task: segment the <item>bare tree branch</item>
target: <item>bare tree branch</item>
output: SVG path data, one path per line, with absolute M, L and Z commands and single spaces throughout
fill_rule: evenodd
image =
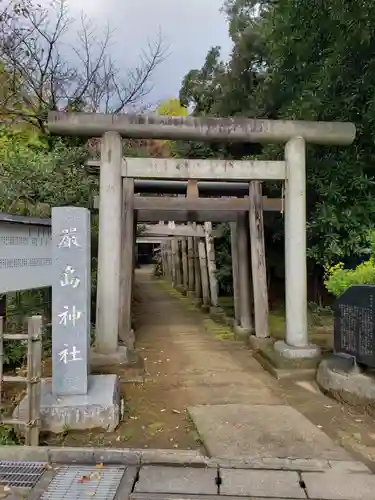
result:
M 20 0 L 11 11 L 0 9 L 0 57 L 4 67 L 0 71 L 1 84 L 4 90 L 0 94 L 0 111 L 5 119 L 23 119 L 42 128 L 47 112 L 51 110 L 87 110 L 95 112 L 100 111 L 118 113 L 126 111 L 127 107 L 134 106 L 142 101 L 152 89 L 152 75 L 157 66 L 162 63 L 168 53 L 161 34 L 141 52 L 137 66 L 129 69 L 121 68 L 111 56 L 111 51 L 114 34 L 108 26 L 101 33 L 90 18 L 82 15 L 76 42 L 68 44 L 66 41 L 72 30 L 75 21 L 70 18 L 66 0 L 52 0 L 48 8 L 29 4 L 30 0 Z

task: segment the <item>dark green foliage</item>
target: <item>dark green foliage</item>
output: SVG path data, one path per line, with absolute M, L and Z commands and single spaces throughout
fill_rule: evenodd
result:
M 375 2 L 368 0 L 335 0 L 328 2 L 313 0 L 285 0 L 256 2 L 252 0 L 226 0 L 223 9 L 228 18 L 230 35 L 234 44 L 231 56 L 227 64 L 220 61 L 220 50 L 216 47 L 210 50 L 202 69 L 190 71 L 183 83 L 180 96 L 185 105 L 193 106 L 195 114 L 204 115 L 267 117 L 274 119 L 292 119 L 338 121 L 353 121 L 357 128 L 357 137 L 352 147 L 309 147 L 307 161 L 308 217 L 308 241 L 311 273 L 322 276 L 321 266 L 334 263 L 347 257 L 361 256 L 366 252 L 368 229 L 374 226 L 375 218 L 374 162 L 375 158 Z M 282 146 L 265 146 L 246 144 L 241 146 L 216 146 L 225 156 L 238 158 L 251 155 L 266 159 L 283 158 Z M 283 226 L 278 220 L 266 229 L 269 255 L 271 241 L 275 238 L 282 246 Z M 195 156 L 198 147 L 190 145 L 191 156 Z M 265 192 L 272 192 L 275 187 L 264 185 Z M 225 261 L 230 251 L 226 248 L 224 257 L 217 256 Z M 199 147 L 202 157 L 211 155 Z M 276 191 L 272 194 L 280 197 L 280 185 Z M 181 152 L 189 157 L 187 149 Z

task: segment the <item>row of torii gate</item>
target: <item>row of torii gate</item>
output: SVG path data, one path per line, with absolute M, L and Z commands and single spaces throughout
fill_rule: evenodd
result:
M 185 226 L 176 225 L 170 221 L 168 226 L 161 225 L 147 226 L 144 235 L 137 239 L 137 243 L 153 241 L 157 242 L 159 237 L 164 236 L 160 243 L 160 249 L 163 275 L 170 281 L 173 286 L 197 301 L 206 309 L 214 313 L 221 312 L 219 301 L 219 289 L 216 274 L 217 269 L 215 255 L 214 238 L 220 236 L 221 230 L 212 230 L 212 222 L 205 222 L 203 226 L 195 223 Z M 266 265 L 264 251 L 259 256 L 260 258 L 254 261 L 250 257 L 248 213 L 244 211 L 237 214 L 236 221 L 230 222 L 234 309 L 234 325 L 237 335 L 246 338 L 253 334 L 252 303 L 254 301 L 255 330 L 257 339 L 269 339 L 268 320 L 268 309 L 266 272 L 258 273 L 258 270 Z M 254 274 L 258 282 L 260 294 L 254 295 L 251 285 L 254 281 L 250 276 Z M 263 236 L 263 227 L 260 222 L 258 233 L 252 233 L 251 244 L 255 244 L 254 240 Z M 249 263 L 253 264 L 250 275 L 249 268 Z M 264 248 L 264 242 L 259 244 Z
M 161 221 L 157 224 L 142 226 L 143 231 L 136 241 L 138 245 L 144 243 L 156 243 L 160 245 L 163 274 L 175 286 L 199 302 L 205 307 L 215 311 L 219 309 L 219 300 L 214 243 L 214 238 L 220 236 L 220 229 L 212 230 L 212 221 L 201 223 L 208 216 L 215 222 L 229 222 L 231 230 L 231 249 L 236 333 L 242 336 L 248 336 L 253 332 L 252 308 L 254 302 L 255 330 L 257 339 L 265 339 L 269 337 L 268 324 L 268 302 L 263 224 L 263 212 L 282 211 L 282 199 L 270 199 L 261 195 L 262 189 L 259 180 L 248 183 L 210 182 L 188 181 L 134 181 L 134 218 L 139 222 L 154 220 L 158 217 L 167 219 L 171 217 L 188 224 L 181 225 L 175 221 Z M 100 167 L 100 161 L 89 161 L 88 165 L 92 172 Z M 146 194 L 160 194 L 163 198 L 147 197 Z M 259 250 L 250 258 L 250 248 Z M 94 203 L 94 208 L 99 208 L 100 202 L 97 198 Z M 129 347 L 133 339 L 123 338 Z M 251 286 L 256 281 L 255 294 Z M 252 264 L 250 273 L 248 268 Z
M 210 223 L 230 221 L 232 246 L 236 317 L 240 326 L 246 331 L 252 332 L 251 307 L 251 296 L 254 303 L 254 336 L 262 339 L 268 337 L 268 306 L 263 224 L 263 210 L 280 210 L 280 201 L 262 198 L 261 181 L 281 181 L 285 183 L 284 219 L 285 223 L 285 275 L 286 325 L 285 340 L 273 344 L 279 354 L 291 358 L 313 357 L 319 354 L 319 347 L 309 344 L 307 322 L 306 212 L 306 143 L 329 145 L 349 145 L 355 139 L 355 125 L 344 123 L 211 118 L 171 117 L 151 115 L 118 115 L 54 112 L 49 114 L 48 126 L 51 133 L 92 137 L 101 137 L 101 157 L 99 162 L 89 162 L 100 169 L 98 276 L 97 281 L 97 314 L 95 354 L 109 362 L 124 361 L 128 348 L 133 349 L 134 338 L 131 326 L 131 311 L 137 223 L 168 221 L 194 223 L 186 227 L 187 247 L 193 248 L 194 278 L 189 280 L 189 266 L 187 274 L 187 287 L 199 295 L 198 285 L 207 304 L 217 305 L 217 285 L 209 279 L 214 276 L 211 254 L 213 245 Z M 285 143 L 285 156 L 283 161 L 241 161 L 138 158 L 122 158 L 122 137 L 131 138 L 236 142 Z M 205 184 L 208 190 L 213 180 L 223 191 L 237 195 L 234 185 L 239 183 L 249 196 L 241 198 L 204 198 L 199 195 L 199 186 Z M 175 189 L 174 194 L 185 184 L 185 196 L 144 196 L 147 184 L 152 191 L 152 182 L 162 182 L 164 191 Z M 164 254 L 164 269 L 177 282 L 181 264 L 175 251 L 175 259 L 165 260 L 170 255 L 167 250 Z M 199 261 L 205 258 L 207 248 L 208 259 L 207 274 Z M 168 227 L 166 236 L 181 236 L 175 233 Z M 252 294 L 250 288 L 250 264 L 252 279 Z M 175 183 L 175 188 L 167 187 L 168 183 Z M 125 346 L 119 346 L 119 338 L 123 340 Z M 165 240 L 163 250 L 168 249 Z M 144 190 L 139 186 L 144 182 Z
M 219 312 L 219 294 L 216 273 L 217 269 L 215 255 L 214 238 L 221 236 L 221 229 L 213 229 L 211 221 L 199 224 L 208 214 L 217 222 L 230 222 L 231 246 L 235 324 L 237 334 L 246 337 L 253 333 L 252 302 L 254 303 L 255 329 L 256 337 L 264 339 L 269 337 L 268 322 L 268 302 L 263 225 L 263 211 L 271 211 L 282 210 L 282 199 L 270 199 L 261 196 L 261 183 L 253 180 L 250 184 L 221 182 L 209 183 L 199 183 L 190 180 L 186 183 L 172 184 L 168 180 L 159 186 L 155 184 L 155 189 L 171 192 L 173 187 L 186 190 L 186 194 L 174 200 L 180 211 L 174 210 L 174 214 L 179 213 L 179 220 L 185 219 L 188 224 L 178 224 L 170 220 L 166 226 L 163 220 L 158 224 L 145 226 L 136 243 L 158 243 L 160 252 L 163 274 L 174 286 L 213 312 Z M 199 211 L 200 196 L 206 192 L 210 194 L 217 193 L 227 198 L 206 198 L 203 203 L 211 209 Z M 250 248 L 260 250 L 250 258 Z M 150 181 L 144 187 L 150 189 L 154 181 Z M 245 196 L 244 198 L 229 198 L 228 195 Z M 252 291 L 252 285 L 255 281 L 257 286 Z M 194 210 L 186 210 L 190 205 Z M 250 190 L 252 194 L 249 200 Z M 249 269 L 251 263 L 251 274 Z

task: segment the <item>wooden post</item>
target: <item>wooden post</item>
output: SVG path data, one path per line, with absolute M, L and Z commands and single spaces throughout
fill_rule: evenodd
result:
M 129 349 L 133 349 L 134 345 L 131 326 L 132 292 L 133 271 L 134 263 L 134 179 L 128 178 L 123 178 L 123 195 L 122 232 L 121 274 L 120 289 L 120 316 L 119 335 Z
M 187 239 L 188 255 L 188 293 L 190 294 L 194 293 L 195 288 L 195 280 L 194 259 L 194 238 L 192 237 L 188 237 Z
M 194 273 L 195 293 L 195 297 L 199 302 L 202 297 L 202 285 L 201 272 L 199 254 L 199 238 L 194 237 L 196 238 L 193 239 L 194 245 Z M 196 225 L 194 222 L 194 227 L 196 227 Z
M 161 250 L 160 251 L 161 253 L 162 269 L 163 276 L 166 278 L 168 277 L 168 266 L 167 255 L 166 242 L 161 242 L 161 247 L 160 245 Z
M 208 272 L 210 288 L 211 306 L 215 307 L 219 306 L 218 288 L 218 284 L 216 274 L 216 266 L 215 255 L 214 240 L 212 237 L 212 222 L 205 222 L 204 224 L 205 236 L 207 259 Z
M 41 385 L 42 345 L 42 316 L 34 316 L 28 319 L 28 342 L 27 365 L 27 382 L 28 404 L 28 421 L 26 425 L 25 440 L 25 444 L 31 446 L 39 446 L 40 416 Z
M 238 259 L 239 275 L 238 273 L 239 289 L 240 315 L 240 327 L 246 332 L 250 333 L 252 330 L 252 311 L 251 311 L 250 272 L 249 268 L 250 264 L 249 237 L 248 239 L 249 227 L 248 219 L 246 213 L 242 213 L 238 215 L 237 232 Z
M 203 306 L 209 307 L 210 303 L 209 280 L 208 274 L 207 261 L 206 248 L 205 241 L 200 239 L 198 243 L 199 258 L 201 274 L 202 294 L 202 298 Z
M 168 240 L 168 257 L 170 272 L 170 281 L 172 286 L 174 286 L 176 281 L 175 276 L 174 260 L 173 257 L 172 239 Z M 173 228 L 174 226 L 174 222 L 170 221 L 168 223 L 168 227 Z
M 167 241 L 162 241 L 160 245 L 160 251 L 162 266 L 162 274 L 165 279 L 168 279 L 169 274 L 168 265 L 167 245 Z M 160 221 L 159 224 L 164 225 L 164 221 Z
M 179 285 L 180 283 L 180 272 L 181 274 L 180 268 L 178 248 L 178 241 L 174 238 L 172 238 L 171 241 L 172 266 L 172 286 L 175 287 Z M 169 222 L 169 227 L 171 228 L 175 228 L 175 223 L 172 221 Z
M 182 278 L 181 263 L 180 244 L 178 238 L 173 238 L 172 240 L 172 244 L 174 259 L 174 263 L 176 275 L 176 281 L 175 286 L 181 287 L 182 283 Z
M 198 238 L 193 238 L 193 253 L 194 257 L 193 261 L 194 265 L 194 276 L 195 296 L 197 300 L 200 300 L 202 296 L 202 282 L 200 266 Z M 197 180 L 193 179 L 189 179 L 187 185 L 187 189 L 186 198 L 198 198 L 199 194 Z M 193 227 L 197 227 L 197 224 L 195 222 L 191 224 Z
M 252 277 L 253 285 L 254 307 L 255 333 L 256 337 L 263 338 L 269 337 L 269 329 L 268 318 L 269 312 L 266 268 L 263 215 L 262 200 L 262 190 L 260 181 L 250 181 L 249 200 L 250 205 L 249 216 L 251 251 Z
M 174 261 L 172 251 L 172 240 L 168 240 L 167 245 L 168 262 L 169 272 L 169 279 L 172 286 L 175 286 L 176 279 L 175 276 L 175 272 Z M 171 224 L 170 222 L 169 225 Z
M 231 240 L 231 249 L 232 271 L 233 289 L 234 309 L 234 313 L 235 325 L 239 325 L 241 316 L 240 307 L 240 302 L 239 279 L 239 265 L 238 248 L 237 241 L 238 239 L 237 222 L 230 222 Z
M 185 292 L 186 294 L 188 291 L 188 285 L 189 281 L 188 272 L 188 265 L 187 244 L 187 238 L 182 238 L 181 241 L 181 245 L 182 265 L 182 269 L 183 279 L 182 279 Z

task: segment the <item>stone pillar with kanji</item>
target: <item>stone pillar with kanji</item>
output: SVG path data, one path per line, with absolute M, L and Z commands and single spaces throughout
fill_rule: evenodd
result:
M 90 266 L 90 214 L 87 209 L 78 207 L 58 207 L 52 209 L 52 257 L 53 261 L 52 270 L 53 275 L 52 286 L 52 392 L 55 396 L 74 395 L 87 395 L 88 387 L 90 332 L 91 271 Z

